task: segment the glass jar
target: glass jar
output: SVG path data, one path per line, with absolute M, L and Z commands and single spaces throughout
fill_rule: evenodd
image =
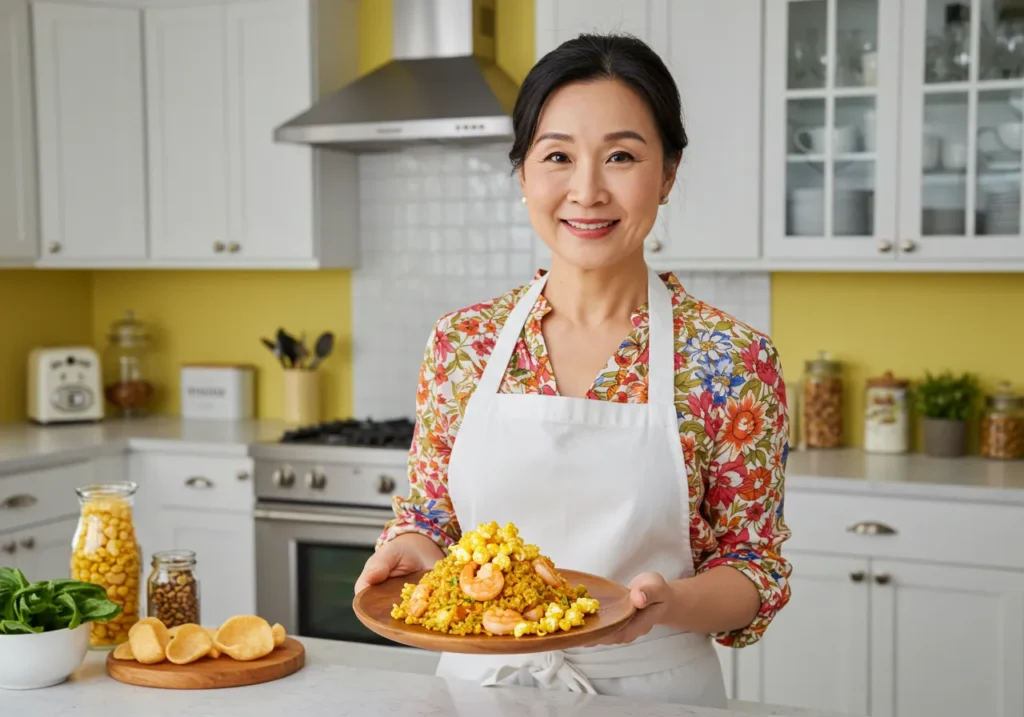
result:
M 809 448 L 837 448 L 842 446 L 843 432 L 843 399 L 842 366 L 840 362 L 830 359 L 826 352 L 820 352 L 817 359 L 806 362 L 802 391 L 802 407 L 803 443 Z
M 107 401 L 118 410 L 123 417 L 135 417 L 143 414 L 145 408 L 149 406 L 155 392 L 154 387 L 149 378 L 147 362 L 150 347 L 149 335 L 144 326 L 135 319 L 133 312 L 128 310 L 120 321 L 114 322 L 108 335 L 108 345 L 103 362 L 105 378 L 104 391 Z
M 195 552 L 186 550 L 174 550 L 154 553 L 152 560 L 152 570 L 147 581 L 147 616 L 157 618 L 169 628 L 188 623 L 200 624 L 200 591 L 199 582 L 195 574 L 196 558 Z
M 891 371 L 886 371 L 883 376 L 869 379 L 867 383 L 865 399 L 865 416 L 864 451 L 871 453 L 905 453 L 909 451 L 909 433 L 908 380 L 895 378 Z
M 1002 382 L 997 392 L 987 397 L 986 408 L 981 421 L 980 452 L 983 457 L 996 459 L 1015 459 L 1024 458 L 1024 398 L 1015 394 L 1009 382 Z
M 93 484 L 76 489 L 81 505 L 80 518 L 72 541 L 71 575 L 73 579 L 97 584 L 105 588 L 108 598 L 121 606 L 123 612 L 111 621 L 104 623 L 91 622 L 90 646 L 94 648 L 112 647 L 128 640 L 128 630 L 139 620 L 139 588 L 141 577 L 141 550 L 137 543 L 132 513 L 133 497 L 138 488 L 135 483 L 124 482 L 105 484 Z

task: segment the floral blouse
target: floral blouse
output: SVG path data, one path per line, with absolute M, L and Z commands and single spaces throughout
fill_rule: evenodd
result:
M 754 621 L 746 628 L 713 636 L 722 645 L 740 647 L 755 643 L 790 596 L 790 566 L 779 549 L 790 533 L 783 516 L 784 474 L 789 447 L 787 397 L 778 354 L 769 338 L 688 294 L 672 273 L 661 275 L 673 296 L 676 343 L 676 400 L 681 448 L 689 472 L 690 542 L 697 573 L 722 565 L 732 566 L 753 581 L 761 595 L 761 607 Z M 407 531 L 425 534 L 445 549 L 460 538 L 461 530 L 447 491 L 448 464 L 465 409 L 509 312 L 529 287 L 523 286 L 497 298 L 441 317 L 427 344 L 418 384 L 416 428 L 409 460 L 410 495 L 392 500 L 396 518 L 387 524 L 377 546 Z M 647 401 L 648 312 L 646 303 L 632 314 L 633 330 L 589 389 L 588 399 L 640 404 Z M 559 394 L 540 326 L 551 307 L 541 295 L 524 329 L 501 384 L 501 393 Z

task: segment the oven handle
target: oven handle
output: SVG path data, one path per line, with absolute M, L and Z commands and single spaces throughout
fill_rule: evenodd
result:
M 254 508 L 254 518 L 264 520 L 296 522 L 367 527 L 377 527 L 382 529 L 387 521 L 364 516 L 342 515 L 336 515 L 321 513 L 307 513 L 303 512 L 271 509 Z

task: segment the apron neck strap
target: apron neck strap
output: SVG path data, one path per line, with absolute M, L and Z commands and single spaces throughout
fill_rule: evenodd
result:
M 649 339 L 648 354 L 649 358 L 648 375 L 648 403 L 674 405 L 674 393 L 675 335 L 671 294 L 659 276 L 653 270 L 649 270 L 648 286 Z M 488 360 L 476 390 L 486 395 L 496 394 L 532 310 L 546 285 L 549 272 L 533 281 L 525 293 L 515 305 L 500 332 L 495 347 Z

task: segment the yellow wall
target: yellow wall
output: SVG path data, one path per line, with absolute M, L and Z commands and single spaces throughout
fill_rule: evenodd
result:
M 92 337 L 90 275 L 86 272 L 26 270 L 0 270 L 0 421 L 23 420 L 26 414 L 27 357 L 30 350 L 38 346 L 90 344 Z
M 1011 380 L 1020 391 L 1024 388 L 1024 277 L 1019 274 L 816 274 L 782 273 L 772 275 L 772 334 L 781 355 L 787 382 L 795 384 L 804 371 L 804 362 L 824 350 L 845 364 L 845 421 L 850 445 L 862 446 L 864 381 L 891 368 L 895 374 L 912 380 L 922 378 L 925 372 L 968 371 L 977 373 L 988 391 L 1001 380 Z
M 176 414 L 179 410 L 179 372 L 182 362 L 243 362 L 257 365 L 257 416 L 280 417 L 282 412 L 281 366 L 260 342 L 260 337 L 272 338 L 279 326 L 298 337 L 304 330 L 310 348 L 321 331 L 334 331 L 336 338 L 335 352 L 320 368 L 324 419 L 348 416 L 352 410 L 350 272 L 342 271 L 229 272 L 225 271 L 120 271 L 96 272 L 93 277 L 92 334 L 95 344 L 103 346 L 110 324 L 131 308 L 139 319 L 154 326 L 155 340 L 151 369 L 159 390 L 156 408 L 159 412 Z

